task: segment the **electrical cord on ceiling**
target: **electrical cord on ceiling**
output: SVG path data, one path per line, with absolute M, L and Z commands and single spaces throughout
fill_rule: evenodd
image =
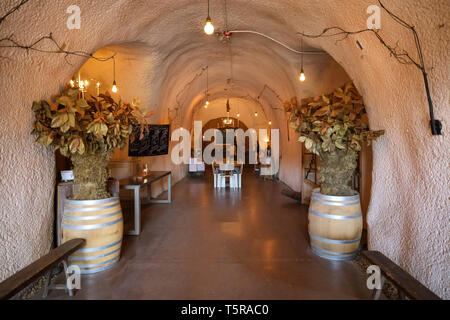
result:
M 280 41 L 275 39 L 272 37 L 261 32 L 250 30 L 232 30 L 230 31 L 226 31 L 227 34 L 238 33 L 246 33 L 255 34 L 266 38 L 278 44 L 291 51 L 292 52 L 299 54 L 328 54 L 327 52 L 323 51 L 314 51 L 296 50 Z

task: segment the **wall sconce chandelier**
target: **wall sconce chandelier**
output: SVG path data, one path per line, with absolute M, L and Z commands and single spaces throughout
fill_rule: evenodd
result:
M 72 89 L 73 88 L 77 87 L 81 94 L 81 97 L 84 98 L 85 93 L 88 92 L 89 81 L 87 80 L 82 80 L 81 77 L 80 72 L 78 75 L 78 80 L 70 79 L 69 83 Z M 96 83 L 96 88 L 97 98 L 100 94 L 100 89 L 101 83 L 94 78 L 90 78 L 91 81 Z

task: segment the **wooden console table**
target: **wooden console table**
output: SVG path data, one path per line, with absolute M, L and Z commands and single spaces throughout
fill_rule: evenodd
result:
M 137 177 L 132 177 L 119 180 L 120 189 L 130 190 L 134 190 L 134 229 L 126 233 L 128 235 L 139 235 L 141 230 L 141 211 L 140 188 L 143 187 L 147 187 L 147 203 L 171 203 L 171 171 L 152 171 L 151 173 L 145 176 Z M 151 184 L 167 176 L 168 178 L 168 196 L 167 200 L 159 200 L 151 199 Z

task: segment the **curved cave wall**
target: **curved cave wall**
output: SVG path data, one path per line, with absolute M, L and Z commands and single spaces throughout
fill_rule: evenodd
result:
M 252 35 L 236 34 L 232 36 L 231 46 L 233 66 L 230 73 L 229 47 L 214 37 L 207 37 L 201 32 L 207 3 L 184 0 L 170 0 L 149 5 L 149 1 L 78 1 L 81 12 L 81 30 L 68 30 L 66 26 L 68 1 L 30 2 L 2 23 L 0 33 L 4 35 L 14 34 L 16 40 L 26 44 L 50 33 L 68 49 L 95 52 L 101 49 L 119 52 L 117 78 L 121 92 L 127 98 L 138 95 L 146 109 L 155 109 L 154 123 L 171 121 L 173 128 L 181 126 L 190 129 L 194 110 L 204 91 L 204 82 L 195 81 L 188 89 L 184 88 L 205 65 L 210 65 L 210 90 L 214 99 L 223 98 L 225 88 L 230 96 L 239 97 L 248 95 L 255 98 L 267 83 L 283 100 L 295 96 L 301 98 L 329 91 L 351 78 L 364 98 L 372 129 L 386 129 L 386 134 L 374 144 L 372 196 L 367 217 L 370 249 L 381 251 L 443 298 L 450 298 L 448 289 L 449 195 L 448 139 L 446 133 L 449 123 L 448 60 L 450 4 L 446 1 L 392 0 L 388 5 L 390 9 L 415 26 L 421 40 L 429 76 L 436 117 L 443 122 L 443 136 L 431 136 L 427 103 L 421 74 L 414 66 L 399 64 L 373 35 L 367 33 L 349 37 L 338 42 L 333 37 L 305 41 L 305 47 L 325 50 L 331 56 L 305 56 L 305 71 L 310 80 L 301 85 L 297 81 L 299 57 L 263 38 Z M 88 60 L 81 57 L 68 57 L 69 65 L 61 55 L 13 49 L 0 49 L 1 100 L 0 135 L 0 281 L 50 250 L 52 238 L 54 184 L 55 178 L 54 157 L 51 151 L 35 144 L 31 132 L 33 117 L 30 106 L 33 100 L 46 98 L 56 93 Z M 316 34 L 326 27 L 337 26 L 350 30 L 365 29 L 366 8 L 374 2 L 368 0 L 330 1 L 312 0 L 307 2 L 262 0 L 257 2 L 230 0 L 228 4 L 229 29 L 249 29 L 266 33 L 294 47 L 299 47 L 295 32 L 300 31 Z M 280 136 L 282 140 L 280 179 L 299 191 L 301 184 L 301 149 L 292 130 L 287 141 L 286 116 L 270 106 L 280 106 L 279 98 L 266 91 L 261 98 L 261 103 L 281 131 Z M 382 35 L 386 40 L 400 45 L 415 56 L 414 44 L 409 32 L 401 28 L 382 13 Z M 212 2 L 211 15 L 217 28 L 224 27 L 223 3 Z M 100 67 L 107 83 L 110 70 L 106 63 Z M 182 168 L 173 168 L 180 179 L 185 173 Z M 9 2 L 1 2 L 1 12 L 7 12 Z M 42 42 L 40 47 L 52 49 L 51 42 Z M 167 168 L 167 159 L 155 165 Z M 234 87 L 227 84 L 227 78 L 233 78 Z M 363 51 L 355 44 L 356 39 L 363 45 Z

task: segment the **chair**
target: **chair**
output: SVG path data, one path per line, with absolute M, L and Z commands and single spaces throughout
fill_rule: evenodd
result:
M 235 173 L 234 168 L 234 164 L 232 163 L 220 163 L 219 165 L 219 169 L 220 173 L 218 177 L 218 187 L 223 188 L 221 187 L 225 187 L 226 183 L 226 178 L 229 178 L 230 182 L 230 188 L 237 188 L 238 186 L 238 175 Z
M 237 176 L 237 187 L 240 188 L 242 187 L 242 180 L 243 166 L 244 166 L 242 163 L 241 165 L 235 168 L 235 172 Z
M 219 186 L 218 181 L 219 183 L 219 176 L 220 172 L 219 167 L 214 164 L 216 163 L 213 163 L 212 166 L 212 170 L 214 178 L 214 188 L 218 188 Z

